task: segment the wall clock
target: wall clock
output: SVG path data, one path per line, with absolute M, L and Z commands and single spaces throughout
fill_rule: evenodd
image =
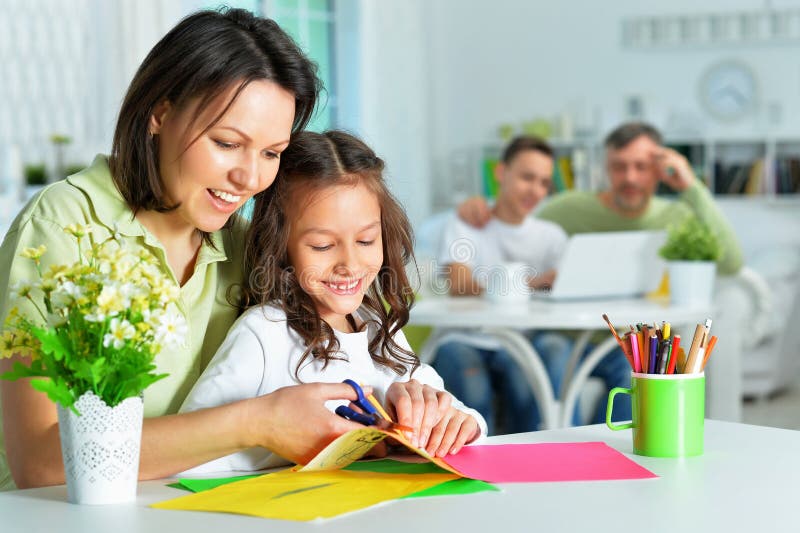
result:
M 754 110 L 757 98 L 758 87 L 755 74 L 752 69 L 742 62 L 734 60 L 726 60 L 711 65 L 703 74 L 699 83 L 699 97 L 702 107 L 715 118 L 722 121 L 733 121 L 743 118 Z

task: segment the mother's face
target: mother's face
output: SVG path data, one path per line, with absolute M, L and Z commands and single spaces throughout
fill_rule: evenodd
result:
M 295 112 L 295 99 L 292 93 L 271 81 L 259 80 L 248 84 L 216 124 L 201 135 L 202 130 L 223 110 L 235 92 L 237 84 L 231 87 L 205 109 L 197 110 L 197 99 L 179 110 L 166 101 L 159 105 L 152 116 L 150 132 L 158 135 L 159 167 L 169 205 L 180 204 L 177 209 L 167 214 L 176 225 L 212 232 L 222 228 L 232 213 L 254 195 L 270 186 L 274 180 L 279 166 L 279 155 L 288 145 Z

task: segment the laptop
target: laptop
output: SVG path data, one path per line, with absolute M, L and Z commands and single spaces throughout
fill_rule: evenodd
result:
M 574 234 L 569 240 L 560 262 L 553 287 L 548 291 L 534 291 L 533 296 L 538 299 L 567 300 L 638 297 L 658 288 L 666 263 L 657 253 L 666 240 L 666 231 L 625 231 L 621 232 L 602 232 Z

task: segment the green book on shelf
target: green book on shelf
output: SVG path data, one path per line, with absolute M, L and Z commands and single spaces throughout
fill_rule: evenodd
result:
M 495 170 L 500 160 L 493 158 L 487 158 L 483 160 L 482 171 L 483 193 L 486 198 L 496 198 L 498 190 L 498 185 L 495 176 Z
M 553 172 L 553 191 L 557 193 L 566 190 L 564 179 L 561 171 L 560 164 L 555 164 Z
M 571 161 L 569 157 L 560 157 L 557 161 L 555 167 L 559 168 L 561 175 L 564 187 L 569 190 L 574 189 L 574 178 L 572 170 L 572 165 Z

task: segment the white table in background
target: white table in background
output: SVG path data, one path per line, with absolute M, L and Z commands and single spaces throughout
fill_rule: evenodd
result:
M 542 428 L 570 427 L 573 412 L 583 386 L 594 368 L 617 344 L 601 315 L 607 314 L 619 332 L 628 329 L 628 325 L 640 322 L 667 321 L 675 328 L 693 334 L 695 325 L 709 317 L 710 307 L 677 306 L 641 298 L 558 302 L 538 299 L 523 304 L 497 304 L 481 297 L 432 297 L 418 301 L 411 310 L 409 324 L 430 326 L 435 329 L 419 353 L 421 360 L 429 362 L 440 344 L 460 331 L 480 332 L 494 338 L 503 345 L 519 364 L 531 386 L 542 416 Z M 526 330 L 571 330 L 579 333 L 561 388 L 561 398 L 556 398 L 541 359 L 522 332 Z M 581 360 L 581 355 L 593 334 L 598 330 L 607 332 L 608 337 Z M 707 416 L 714 417 L 710 409 Z
M 682 459 L 659 459 L 633 456 L 630 430 L 613 432 L 601 425 L 491 437 L 488 443 L 576 442 L 603 441 L 661 477 L 647 480 L 500 484 L 501 492 L 487 492 L 461 496 L 423 498 L 394 501 L 319 524 L 270 520 L 231 514 L 157 510 L 146 506 L 187 493 L 165 486 L 170 480 L 140 482 L 137 502 L 125 505 L 81 506 L 67 503 L 65 486 L 0 493 L 0 532 L 11 533 L 172 532 L 212 533 L 245 531 L 350 533 L 365 531 L 385 533 L 434 532 L 449 531 L 463 533 L 494 531 L 593 532 L 629 531 L 656 532 L 744 532 L 797 530 L 797 481 L 800 477 L 800 432 L 707 420 L 704 456 Z

